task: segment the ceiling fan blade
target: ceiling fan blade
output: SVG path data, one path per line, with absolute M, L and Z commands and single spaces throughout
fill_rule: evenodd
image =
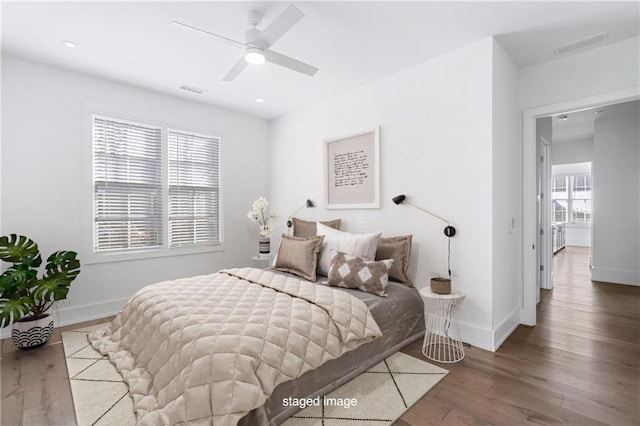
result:
M 318 68 L 297 60 L 285 55 L 276 52 L 272 50 L 265 50 L 264 52 L 266 60 L 270 62 L 302 73 L 311 76 L 315 75 L 318 70 Z
M 232 39 L 213 33 L 176 21 L 171 21 L 170 25 L 177 28 L 196 33 L 212 36 L 232 44 L 241 46 L 246 47 L 245 43 L 240 42 L 236 40 Z
M 256 44 L 265 49 L 269 48 L 272 45 L 281 37 L 291 29 L 304 15 L 301 11 L 292 4 L 290 4 L 285 11 L 274 20 L 269 27 L 264 30 L 254 42 Z
M 240 58 L 235 64 L 229 72 L 224 76 L 222 80 L 225 81 L 231 81 L 235 79 L 248 65 L 248 64 L 243 55 Z

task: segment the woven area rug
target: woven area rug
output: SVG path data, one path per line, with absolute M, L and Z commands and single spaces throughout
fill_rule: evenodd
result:
M 306 404 L 306 408 L 284 421 L 283 426 L 289 426 L 388 425 L 392 423 L 448 374 L 446 370 L 402 353 L 395 353 L 326 396 L 307 401 L 289 400 L 286 404 L 300 406 Z M 62 336 L 76 416 L 79 425 L 112 425 L 117 426 L 136 425 L 132 401 L 128 393 L 128 387 L 109 360 L 93 349 L 87 342 L 87 336 L 91 331 L 107 326 L 104 324 L 65 332 Z

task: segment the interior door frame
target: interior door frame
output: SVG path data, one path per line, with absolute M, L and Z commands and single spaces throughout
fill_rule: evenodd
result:
M 550 290 L 553 288 L 552 265 L 553 251 L 552 247 L 551 204 L 550 198 L 551 188 L 551 165 L 552 161 L 551 156 L 551 145 L 552 141 L 548 141 L 544 138 L 540 138 L 543 145 L 541 152 L 543 159 L 538 165 L 539 169 L 541 186 L 540 190 L 542 197 L 540 200 L 540 217 L 539 229 L 542 230 L 542 234 L 538 234 L 538 248 L 539 256 L 538 260 L 543 269 L 539 274 L 540 284 L 540 289 L 545 289 Z M 539 292 L 536 292 L 536 302 L 539 302 Z
M 536 118 L 568 112 L 591 108 L 640 99 L 640 87 L 634 87 L 626 89 L 590 96 L 523 110 L 522 171 L 523 175 L 522 200 L 522 254 L 523 258 L 522 267 L 522 306 L 520 310 L 520 322 L 525 325 L 536 326 L 536 296 L 537 290 L 536 279 L 539 269 L 536 259 L 538 255 L 537 239 L 539 233 L 536 214 L 537 209 L 536 176 L 538 161 L 536 154 Z

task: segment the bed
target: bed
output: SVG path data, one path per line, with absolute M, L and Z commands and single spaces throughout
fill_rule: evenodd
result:
M 339 288 L 335 290 L 347 292 L 360 299 L 367 305 L 382 332 L 383 336 L 343 355 L 338 359 L 330 361 L 316 369 L 308 372 L 299 378 L 279 385 L 263 406 L 253 410 L 240 420 L 239 425 L 245 426 L 256 425 L 277 425 L 300 410 L 296 407 L 285 407 L 282 403 L 283 397 L 312 397 L 327 394 L 415 340 L 423 337 L 425 331 L 423 303 L 416 288 L 409 287 L 401 283 L 390 281 L 387 288 L 388 298 L 383 298 L 357 290 Z
M 318 222 L 318 232 L 336 232 L 335 237 L 319 235 L 307 238 L 283 236 L 275 265 L 280 271 L 246 268 L 222 270 L 213 274 L 164 282 L 145 287 L 134 295 L 108 328 L 89 334 L 89 341 L 96 350 L 108 356 L 129 387 L 139 425 L 168 424 L 277 425 L 299 410 L 282 402 L 286 398 L 306 398 L 326 394 L 424 334 L 424 318 L 422 300 L 405 275 L 410 255 L 410 236 L 380 240 L 380 234 L 353 234 L 327 230 Z M 336 288 L 346 285 L 352 279 L 363 285 L 356 288 Z M 348 249 L 363 257 L 348 255 L 336 249 Z M 327 241 L 335 247 L 329 259 Z M 316 281 L 316 263 L 323 276 Z M 395 276 L 406 284 L 388 281 Z M 394 262 L 405 270 L 390 269 Z M 383 253 L 384 247 L 393 248 L 393 252 Z M 380 253 L 384 260 L 371 260 Z M 399 263 L 388 258 L 404 258 Z M 363 271 L 369 277 L 360 279 Z M 327 251 L 320 252 L 321 243 Z

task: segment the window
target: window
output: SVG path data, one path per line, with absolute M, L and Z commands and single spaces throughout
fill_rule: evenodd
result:
M 173 249 L 188 246 L 216 245 L 220 243 L 220 138 L 175 129 L 94 115 L 92 119 L 94 204 L 93 213 L 93 249 L 95 253 L 116 252 L 127 252 L 154 249 Z
M 169 150 L 169 247 L 190 246 L 204 244 L 214 244 L 219 242 L 219 166 L 219 139 L 208 136 L 170 129 L 168 138 Z
M 552 221 L 557 222 L 586 223 L 591 223 L 592 205 L 591 196 L 592 186 L 590 173 L 582 173 L 580 174 L 554 176 L 552 182 Z
M 94 189 L 94 252 L 128 249 L 154 248 L 162 246 L 162 195 L 161 128 L 102 117 L 93 116 L 93 139 L 94 159 L 93 163 Z

